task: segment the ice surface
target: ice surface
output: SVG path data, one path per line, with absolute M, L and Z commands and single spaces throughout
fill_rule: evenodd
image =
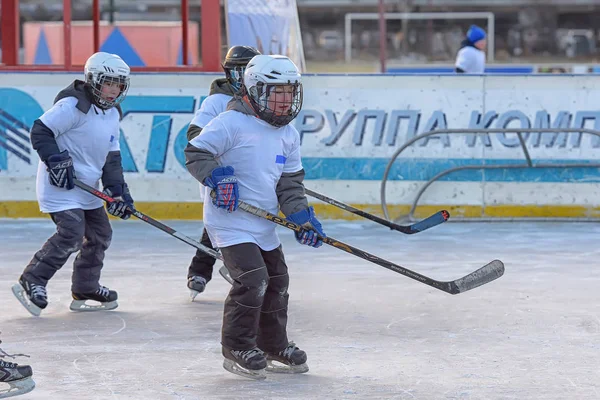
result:
M 498 257 L 506 263 L 506 274 L 498 280 L 455 297 L 330 247 L 314 249 L 296 244 L 290 231 L 280 231 L 291 274 L 288 336 L 308 353 L 310 372 L 302 375 L 270 375 L 265 382 L 251 381 L 225 372 L 219 345 L 223 302 L 229 286 L 216 272 L 206 291 L 190 304 L 186 284 L 187 267 L 195 249 L 140 221 L 115 221 L 113 243 L 107 254 L 101 283 L 119 292 L 119 309 L 102 313 L 74 313 L 69 311 L 71 261 L 48 283 L 49 305 L 40 318 L 31 317 L 13 296 L 10 289 L 29 260 L 55 228 L 49 220 L 0 220 L 0 325 L 2 348 L 10 353 L 28 353 L 32 358 L 16 358 L 16 362 L 33 365 L 37 388 L 21 399 L 522 399 L 600 399 L 600 225 L 588 223 L 449 223 L 410 237 L 370 223 L 324 222 L 327 234 L 438 280 L 457 279 Z M 167 222 L 187 236 L 199 237 L 202 224 L 194 222 Z

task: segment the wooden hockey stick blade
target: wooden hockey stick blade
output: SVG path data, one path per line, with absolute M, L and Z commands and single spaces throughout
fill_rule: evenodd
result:
M 361 210 L 309 189 L 305 188 L 305 192 L 309 195 L 334 206 L 382 225 L 405 234 L 415 234 L 431 228 L 449 220 L 450 215 L 448 211 L 444 210 L 439 211 L 423 220 L 410 225 L 400 225 Z

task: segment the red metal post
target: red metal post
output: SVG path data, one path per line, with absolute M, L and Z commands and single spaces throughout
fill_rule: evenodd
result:
M 182 55 L 183 65 L 189 65 L 188 54 L 189 50 L 188 43 L 188 36 L 189 28 L 188 30 L 189 18 L 189 0 L 181 0 L 181 9 L 182 31 Z
M 100 40 L 99 36 L 100 36 L 99 32 L 100 12 L 99 0 L 93 0 L 93 6 L 92 4 L 93 12 L 93 45 L 94 53 L 99 52 L 100 44 L 99 45 Z
M 9 66 L 16 66 L 19 62 L 18 56 L 19 52 L 19 0 L 1 0 L 1 15 L 0 19 L 2 39 L 2 64 Z
M 202 20 L 201 35 L 202 57 L 203 70 L 207 72 L 219 72 L 221 68 L 221 12 L 219 0 L 201 0 L 201 16 Z
M 63 40 L 64 44 L 63 48 L 64 52 L 64 62 L 65 68 L 69 69 L 72 65 L 71 42 L 71 0 L 63 0 Z
M 385 14 L 384 0 L 379 0 L 379 20 L 380 48 L 380 63 L 381 73 L 386 73 L 387 45 L 387 38 Z

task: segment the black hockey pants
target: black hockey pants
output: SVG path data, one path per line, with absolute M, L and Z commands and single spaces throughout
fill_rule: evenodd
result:
M 73 265 L 72 284 L 72 292 L 81 293 L 88 293 L 96 291 L 99 286 L 99 281 L 105 253 L 110 244 L 112 236 L 112 231 L 106 210 L 102 207 L 94 210 L 72 209 L 50 214 L 51 217 L 57 228 L 57 232 L 47 240 L 25 269 L 23 275 L 28 281 L 45 286 L 52 277 L 67 261 L 70 255 L 79 251 Z
M 192 276 L 200 276 L 206 280 L 207 284 L 211 279 L 213 271 L 213 267 L 216 261 L 213 257 L 199 250 L 197 250 L 195 255 L 192 260 L 188 270 L 188 278 Z M 204 227 L 200 243 L 205 246 L 214 249 L 211 242 L 206 229 Z
M 257 346 L 262 350 L 268 352 L 278 352 L 287 347 L 288 343 L 286 329 L 287 325 L 288 287 L 289 281 L 288 272 L 281 246 L 271 251 L 263 251 L 255 243 L 244 243 L 220 249 L 234 283 L 225 301 L 222 334 L 222 345 L 228 348 L 236 350 L 248 350 Z

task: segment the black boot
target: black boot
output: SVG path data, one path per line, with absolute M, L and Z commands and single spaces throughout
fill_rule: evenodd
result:
M 118 307 L 117 299 L 118 299 L 117 291 L 111 290 L 101 285 L 95 292 L 89 293 L 72 293 L 73 300 L 70 307 L 71 311 L 88 311 L 111 310 Z M 99 302 L 101 305 L 94 305 L 85 303 L 89 300 Z
M 10 388 L 0 388 L 0 398 L 11 397 L 21 395 L 32 391 L 35 387 L 35 383 L 32 378 L 33 371 L 31 367 L 27 365 L 20 365 L 3 361 L 0 361 L 0 383 L 8 384 Z
M 194 301 L 195 297 L 200 293 L 204 291 L 206 287 L 207 281 L 204 277 L 197 275 L 199 276 L 192 276 L 188 277 L 188 281 L 187 285 L 190 290 L 190 295 L 191 301 Z
M 253 379 L 265 379 L 266 377 L 264 370 L 267 365 L 267 361 L 263 353 L 260 349 L 256 348 L 249 350 L 234 350 L 223 347 L 222 349 L 222 353 L 225 358 L 223 366 L 226 370 L 235 374 Z
M 14 294 L 21 303 L 32 315 L 37 316 L 41 315 L 41 310 L 45 309 L 48 305 L 46 288 L 44 286 L 33 283 L 27 280 L 22 276 L 20 276 L 18 284 L 13 285 L 12 290 Z
M 308 371 L 307 358 L 306 352 L 299 349 L 294 342 L 289 342 L 288 346 L 284 349 L 276 353 L 266 353 L 267 359 L 267 365 L 266 369 L 268 372 L 285 373 L 304 373 Z

